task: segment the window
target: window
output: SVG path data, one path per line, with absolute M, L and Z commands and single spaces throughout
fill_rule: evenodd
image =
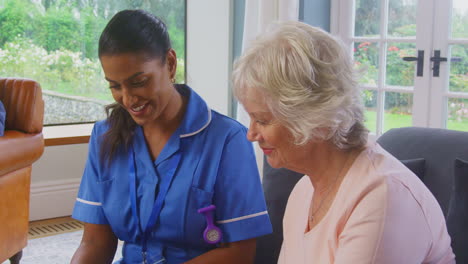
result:
M 113 101 L 108 86 L 105 81 L 97 54 L 99 36 L 109 19 L 117 12 L 124 9 L 144 9 L 161 17 L 167 24 L 173 47 L 178 54 L 177 82 L 183 83 L 185 79 L 185 15 L 186 4 L 185 0 L 112 0 L 0 0 L 0 66 L 0 76 L 7 77 L 22 77 L 34 79 L 40 83 L 43 90 L 43 96 L 45 103 L 45 125 L 67 124 L 93 122 L 105 118 L 103 106 Z
M 340 36 L 353 52 L 356 67 L 362 70 L 360 82 L 363 89 L 363 98 L 366 108 L 367 127 L 373 132 L 378 135 L 392 128 L 407 126 L 434 127 L 468 131 L 468 2 L 464 0 L 439 1 L 435 0 L 332 0 L 334 22 L 331 32 Z

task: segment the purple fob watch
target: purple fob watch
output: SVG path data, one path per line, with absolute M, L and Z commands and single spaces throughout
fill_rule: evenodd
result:
M 213 211 L 214 211 L 216 207 L 214 205 L 210 205 L 210 206 L 199 209 L 198 212 L 204 214 L 205 218 L 206 218 L 207 226 L 204 231 L 203 236 L 204 240 L 208 243 L 211 244 L 215 244 L 222 240 L 222 231 L 218 227 L 214 225 L 213 220 Z

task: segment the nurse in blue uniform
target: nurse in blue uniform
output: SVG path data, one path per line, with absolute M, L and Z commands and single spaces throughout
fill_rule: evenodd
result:
M 111 263 L 115 255 L 118 239 L 124 241 L 121 263 L 129 264 L 140 263 L 191 263 L 252 263 L 255 252 L 255 238 L 272 232 L 264 200 L 252 146 L 246 139 L 246 128 L 237 122 L 210 109 L 201 97 L 187 85 L 174 85 L 177 61 L 175 52 L 171 47 L 167 29 L 163 22 L 153 15 L 141 10 L 124 10 L 115 15 L 104 29 L 99 42 L 99 57 L 112 94 L 116 102 L 108 107 L 108 119 L 95 124 L 89 144 L 89 155 L 73 213 L 73 217 L 86 223 L 81 243 L 73 257 L 72 263 Z

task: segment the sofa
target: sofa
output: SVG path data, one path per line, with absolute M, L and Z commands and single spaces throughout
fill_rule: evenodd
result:
M 28 232 L 30 185 L 32 164 L 42 155 L 44 148 L 44 142 L 42 133 L 44 109 L 44 104 L 40 85 L 36 82 L 31 80 L 14 78 L 0 78 L 0 99 L 3 103 L 6 111 L 6 115 L 4 136 L 0 136 L 0 260 L 0 264 L 9 259 L 11 263 L 19 263 L 22 255 L 22 249 L 27 245 Z
M 391 129 L 378 138 L 378 143 L 385 149 L 401 161 L 420 177 L 438 201 L 446 217 L 448 230 L 452 238 L 452 247 L 456 256 L 457 263 L 468 263 L 468 202 L 468 165 L 456 159 L 468 161 L 468 133 L 443 129 L 409 127 L 401 128 Z M 264 193 L 274 233 L 257 239 L 257 252 L 255 264 L 276 264 L 280 251 L 283 238 L 282 233 L 282 221 L 288 197 L 294 186 L 303 175 L 284 169 L 273 169 L 269 165 L 264 158 L 263 183 Z M 465 171 L 458 168 L 464 166 Z

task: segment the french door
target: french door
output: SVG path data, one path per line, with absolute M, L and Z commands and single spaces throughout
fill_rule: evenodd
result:
M 355 66 L 359 71 L 364 103 L 366 107 L 366 126 L 374 133 L 378 135 L 392 128 L 407 126 L 434 127 L 468 131 L 468 0 L 332 0 L 332 34 L 339 36 L 349 47 L 355 59 Z

